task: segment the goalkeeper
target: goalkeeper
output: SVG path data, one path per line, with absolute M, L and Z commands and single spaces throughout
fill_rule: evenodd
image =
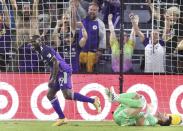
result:
M 148 111 L 147 109 L 147 112 L 142 112 L 142 108 L 143 108 L 145 104 L 145 100 L 144 96 L 141 95 L 135 92 L 136 93 L 131 93 L 115 94 L 114 89 L 112 86 L 110 90 L 106 89 L 106 93 L 109 98 L 110 102 L 116 102 L 120 103 L 119 107 L 116 109 L 113 115 L 113 118 L 116 124 L 117 124 L 120 126 L 154 126 L 157 124 L 161 125 L 162 126 L 169 126 L 171 123 L 172 118 L 168 116 L 160 113 L 158 112 L 156 116 L 151 115 Z

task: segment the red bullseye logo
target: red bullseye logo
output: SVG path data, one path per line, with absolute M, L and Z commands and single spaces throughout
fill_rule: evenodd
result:
M 171 112 L 171 113 L 176 114 L 182 114 L 183 112 L 183 85 L 179 86 L 172 92 L 170 99 L 169 105 Z
M 33 113 L 38 119 L 43 120 L 54 120 L 58 118 L 58 117 L 54 110 L 53 110 L 52 106 L 50 102 L 47 98 L 46 95 L 48 88 L 48 83 L 45 83 L 41 84 L 35 88 L 32 94 L 31 99 L 31 108 Z M 65 100 L 60 90 L 57 94 L 58 98 L 58 99 L 60 103 L 61 108 L 64 110 L 65 104 Z
M 0 120 L 4 120 L 11 119 L 16 113 L 18 109 L 19 105 L 19 100 L 18 95 L 16 91 L 13 86 L 12 86 L 9 84 L 4 82 L 0 82 Z
M 105 93 L 105 87 L 97 83 L 91 83 L 93 84 L 89 84 L 83 87 L 80 92 L 81 94 L 89 96 L 95 98 L 93 97 L 97 97 L 96 96 L 100 98 L 101 103 L 102 107 L 102 109 L 101 113 L 96 113 L 95 108 L 93 105 L 94 104 L 86 104 L 82 102 L 78 102 L 77 100 L 77 107 L 78 111 L 83 119 L 87 120 L 91 120 L 96 121 L 105 119 L 109 113 L 111 109 L 111 103 L 108 102 L 108 98 L 106 94 Z

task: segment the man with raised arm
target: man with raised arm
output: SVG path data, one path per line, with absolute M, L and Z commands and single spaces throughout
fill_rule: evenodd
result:
M 79 56 L 82 49 L 85 46 L 86 42 L 88 36 L 85 28 L 81 22 L 76 22 L 76 9 L 77 5 L 76 1 L 72 0 L 70 1 L 71 11 L 72 12 L 67 11 L 66 10 L 62 16 L 61 20 L 59 20 L 58 19 L 57 24 L 52 35 L 52 40 L 55 46 L 57 47 L 60 54 L 65 60 L 66 62 L 72 66 L 73 73 L 78 73 L 79 71 Z M 77 36 L 78 32 L 76 30 L 76 26 L 82 29 L 82 37 L 79 41 Z M 69 15 L 70 14 L 72 15 Z
M 34 0 L 33 3 L 32 7 L 30 2 L 24 2 L 20 4 L 22 5 L 17 5 L 17 4 L 16 0 L 11 0 L 11 3 L 13 7 L 15 15 L 16 29 L 16 35 L 17 47 L 20 47 L 21 45 L 29 42 L 31 36 L 36 35 L 41 35 L 39 34 L 38 21 L 38 8 L 39 0 Z
M 132 61 L 132 57 L 135 46 L 136 37 L 135 36 L 134 28 L 132 25 L 131 33 L 130 34 L 130 38 L 126 32 L 124 32 L 123 37 L 123 41 L 120 41 L 115 32 L 114 27 L 112 20 L 113 17 L 112 14 L 109 14 L 108 19 L 109 28 L 110 32 L 110 43 L 112 54 L 112 70 L 115 72 L 119 72 L 120 70 L 120 45 L 124 44 L 123 45 L 123 72 L 133 72 Z M 132 24 L 135 23 L 138 25 L 138 23 L 139 19 L 137 15 L 136 17 L 132 18 L 130 17 Z

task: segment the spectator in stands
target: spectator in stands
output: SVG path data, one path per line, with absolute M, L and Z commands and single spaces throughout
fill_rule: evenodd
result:
M 14 13 L 12 9 L 12 5 L 10 4 L 10 0 L 6 0 L 6 4 L 8 5 L 6 5 L 9 11 L 10 18 L 10 22 L 11 32 L 13 28 L 14 29 L 15 29 L 15 22 Z M 14 30 L 13 31 L 14 34 Z
M 0 0 L 0 9 L 1 7 L 0 12 L 0 71 L 4 71 L 8 70 L 6 68 L 9 58 L 9 54 L 8 53 L 10 52 L 11 46 L 11 40 L 10 23 L 10 19 L 7 7 L 5 1 L 6 0 Z
M 181 40 L 178 45 L 175 51 L 175 53 L 178 53 L 177 68 L 177 72 L 179 73 L 183 73 L 183 40 Z
M 87 38 L 86 44 L 83 48 L 80 54 L 80 64 L 82 69 L 85 69 L 90 73 L 94 71 L 94 66 L 96 65 L 102 54 L 103 49 L 107 48 L 106 47 L 106 31 L 104 23 L 100 20 L 97 16 L 99 10 L 99 6 L 94 2 L 91 2 L 88 10 L 88 14 L 85 19 L 82 20 L 82 22 L 86 30 L 88 35 L 88 40 Z M 82 30 L 80 30 L 79 40 L 81 37 L 82 39 Z
M 177 47 L 177 42 L 179 38 L 179 37 L 183 36 L 183 31 L 181 31 L 182 26 L 183 26 L 179 21 L 181 17 L 180 16 L 180 9 L 178 7 L 174 6 L 172 6 L 166 9 L 165 13 L 162 14 L 160 10 L 154 8 L 152 2 L 151 4 L 151 0 L 147 0 L 150 7 L 153 15 L 157 22 L 159 21 L 160 25 L 160 28 L 164 28 L 163 34 L 163 38 L 165 42 L 166 52 L 166 72 L 168 73 L 172 73 L 176 72 L 176 63 L 177 65 L 176 57 L 172 56 L 173 52 L 174 52 L 176 47 Z
M 29 42 L 30 38 L 30 36 L 35 35 L 39 35 L 38 24 L 38 6 L 39 0 L 34 0 L 33 6 L 31 6 L 31 4 L 30 2 L 26 2 L 20 3 L 22 5 L 17 5 L 16 0 L 11 0 L 11 5 L 12 3 L 15 15 L 17 12 L 16 19 L 16 35 L 17 47 L 19 47 L 24 44 Z M 32 11 L 31 8 L 32 7 Z
M 88 11 L 89 5 L 92 1 L 93 2 L 97 3 L 99 7 L 99 11 L 101 9 L 103 2 L 103 0 L 75 0 L 77 3 L 77 18 L 80 22 L 80 20 L 85 18 L 87 14 L 87 9 Z
M 161 73 L 165 72 L 164 66 L 165 64 L 165 54 L 164 41 L 159 38 L 159 30 L 156 29 L 152 30 L 150 38 L 149 37 L 145 38 L 145 36 L 140 30 L 138 26 L 134 22 L 134 28 L 136 33 L 140 38 L 142 43 L 144 44 L 145 48 L 145 72 L 150 72 Z M 130 17 L 134 17 L 133 15 Z
M 41 66 L 39 66 L 39 59 L 36 53 L 32 51 L 31 50 L 29 45 L 30 41 L 30 37 L 33 35 L 40 35 L 39 31 L 38 18 L 38 6 L 39 0 L 34 0 L 33 5 L 29 2 L 22 2 L 19 4 L 15 1 L 17 0 L 11 0 L 11 4 L 13 5 L 14 12 L 16 16 L 16 20 L 15 18 L 16 24 L 16 46 L 18 50 L 18 57 L 20 58 L 17 58 L 19 63 L 19 70 L 23 72 L 26 72 L 39 71 Z M 44 68 L 42 65 L 42 68 L 41 70 L 44 70 Z M 43 65 L 43 63 L 41 64 Z M 43 33 L 44 35 L 44 32 Z
M 178 18 L 180 14 L 180 10 L 176 7 L 170 7 L 167 11 L 165 15 L 165 21 L 164 25 L 165 23 L 163 34 L 163 39 L 165 40 L 166 44 L 166 53 L 168 56 L 166 58 L 166 72 L 168 73 L 172 73 L 177 72 L 177 60 L 176 56 L 171 55 L 174 53 L 174 52 L 178 44 L 176 43 L 178 43 L 178 39 L 179 35 L 182 35 L 178 33 L 179 27 L 177 23 L 176 23 Z M 181 31 L 181 28 L 180 29 Z
M 102 6 L 103 22 L 106 24 L 104 25 L 108 25 L 108 21 L 107 18 L 108 20 L 108 15 L 110 14 L 114 15 L 113 16 L 112 22 L 114 23 L 114 28 L 119 28 L 120 26 L 120 0 L 105 0 L 103 6 Z
M 69 16 L 67 15 L 68 13 L 63 14 L 62 20 L 58 21 L 53 33 L 53 37 L 52 35 L 54 45 L 58 46 L 58 50 L 60 54 L 65 60 L 67 64 L 71 64 L 72 70 L 73 68 L 73 73 L 78 73 L 79 71 L 79 55 L 82 48 L 85 44 L 87 39 L 87 33 L 82 23 L 78 23 L 82 31 L 82 37 L 79 42 L 78 39 L 76 32 L 76 4 L 74 0 L 72 0 L 71 3 L 71 27 L 70 25 Z
M 109 14 L 108 19 L 109 28 L 110 32 L 110 44 L 112 52 L 112 68 L 114 72 L 119 72 L 120 70 L 120 45 L 114 29 L 114 26 L 112 20 L 112 14 Z M 135 33 L 133 27 L 130 36 L 130 38 L 128 38 L 128 35 L 125 31 L 124 36 L 124 41 L 120 43 L 124 43 L 123 52 L 123 71 L 126 72 L 133 72 L 132 64 L 132 60 L 131 62 L 133 52 L 135 45 Z M 138 25 L 139 18 L 137 17 L 139 16 L 134 16 L 136 17 L 130 17 L 132 24 L 135 23 Z

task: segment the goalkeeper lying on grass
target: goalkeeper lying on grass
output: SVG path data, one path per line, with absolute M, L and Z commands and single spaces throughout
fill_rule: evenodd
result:
M 172 121 L 177 121 L 178 124 L 178 122 L 175 118 L 170 115 L 163 114 L 158 112 L 156 115 L 151 115 L 148 110 L 148 108 L 146 112 L 142 112 L 142 107 L 143 109 L 145 102 L 145 97 L 135 92 L 133 93 L 128 93 L 116 94 L 113 87 L 110 88 L 112 89 L 106 89 L 106 93 L 109 98 L 109 101 L 112 102 L 116 102 L 120 103 L 119 107 L 116 109 L 113 115 L 113 118 L 116 124 L 117 124 L 120 126 L 154 126 L 157 124 L 161 125 L 162 126 L 168 126 L 172 124 Z M 178 118 L 177 116 L 176 119 Z

